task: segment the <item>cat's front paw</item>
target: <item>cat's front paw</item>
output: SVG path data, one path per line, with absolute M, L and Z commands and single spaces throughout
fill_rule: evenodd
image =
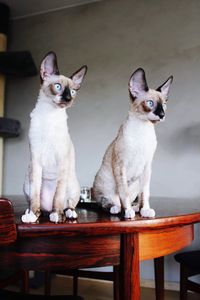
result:
M 23 223 L 35 223 L 37 221 L 38 217 L 38 216 L 35 215 L 32 210 L 27 209 L 24 214 L 25 215 L 22 215 L 21 219 Z
M 135 213 L 134 209 L 125 209 L 125 216 L 124 214 L 125 219 L 133 219 L 135 217 Z
M 60 216 L 58 212 L 52 212 L 49 216 L 50 221 L 54 223 L 58 223 L 60 220 Z
M 65 214 L 66 218 L 71 219 L 76 219 L 78 216 L 75 210 L 71 209 L 67 209 L 65 212 Z
M 113 214 L 117 214 L 121 212 L 121 207 L 116 205 L 112 206 L 110 209 L 110 213 Z
M 142 208 L 140 211 L 141 216 L 147 218 L 154 218 L 155 216 L 155 210 L 151 208 L 145 209 L 147 208 Z

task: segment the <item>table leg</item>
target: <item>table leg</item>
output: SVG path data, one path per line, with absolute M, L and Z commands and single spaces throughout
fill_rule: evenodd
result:
M 73 296 L 78 296 L 78 270 L 74 270 L 73 279 Z
M 119 290 L 120 288 L 120 278 L 119 274 L 120 274 L 119 266 L 113 266 L 114 277 L 113 286 L 113 290 L 114 300 L 120 300 Z
M 51 272 L 47 271 L 44 273 L 44 283 L 45 281 L 44 286 L 44 292 L 45 296 L 47 296 L 51 294 Z
M 22 270 L 21 273 L 22 282 L 21 291 L 23 293 L 28 293 L 29 291 L 29 272 L 25 270 Z
M 154 259 L 154 264 L 155 280 L 155 284 L 156 300 L 164 300 L 164 258 L 163 256 Z
M 139 242 L 138 235 L 137 233 L 131 234 L 122 234 L 121 239 L 121 246 L 120 269 L 120 273 L 121 283 L 122 283 L 120 287 L 120 300 L 139 300 L 140 298 L 140 282 L 139 259 Z

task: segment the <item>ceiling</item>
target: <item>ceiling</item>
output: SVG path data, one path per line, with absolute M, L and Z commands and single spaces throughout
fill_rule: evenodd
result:
M 1 3 L 5 3 L 6 4 L 10 7 L 11 13 L 11 17 L 12 19 L 16 19 L 25 18 L 26 17 L 44 13 L 63 9 L 75 6 L 77 6 L 94 2 L 100 1 L 102 0 L 49 0 L 0 0 Z

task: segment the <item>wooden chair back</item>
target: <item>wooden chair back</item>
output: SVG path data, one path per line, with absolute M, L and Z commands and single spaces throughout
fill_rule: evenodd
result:
M 11 202 L 7 199 L 1 198 L 0 201 L 0 246 L 7 245 L 14 243 L 16 241 L 17 235 L 16 227 L 15 223 L 13 206 Z

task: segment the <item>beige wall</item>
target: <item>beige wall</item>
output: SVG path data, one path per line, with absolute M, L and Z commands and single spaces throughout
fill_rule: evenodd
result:
M 75 106 L 69 111 L 69 128 L 76 150 L 77 172 L 81 185 L 91 186 L 106 147 L 116 134 L 119 126 L 126 116 L 128 108 L 128 101 L 127 82 L 132 72 L 141 65 L 146 71 L 149 85 L 157 88 L 169 75 L 174 74 L 174 81 L 168 106 L 166 122 L 157 126 L 158 146 L 153 166 L 153 174 L 151 188 L 151 195 L 166 195 L 174 197 L 198 197 L 200 193 L 200 114 L 200 1 L 196 0 L 139 0 L 105 0 L 101 2 L 20 20 L 13 21 L 10 39 L 10 50 L 31 50 L 37 65 L 47 51 L 54 50 L 57 54 L 61 72 L 68 76 L 82 65 L 87 64 L 89 69 L 85 83 L 81 90 Z M 13 79 L 8 82 L 6 109 L 6 115 L 20 120 L 22 125 L 22 133 L 21 138 L 5 140 L 4 194 L 21 194 L 23 181 L 29 155 L 27 134 L 29 123 L 29 115 L 34 106 L 40 81 L 36 78 Z M 171 257 L 168 266 L 169 270 L 168 275 L 171 280 L 177 279 L 177 274 L 170 271 L 175 269 Z M 151 267 L 149 263 L 145 263 L 143 276 L 146 277 Z

